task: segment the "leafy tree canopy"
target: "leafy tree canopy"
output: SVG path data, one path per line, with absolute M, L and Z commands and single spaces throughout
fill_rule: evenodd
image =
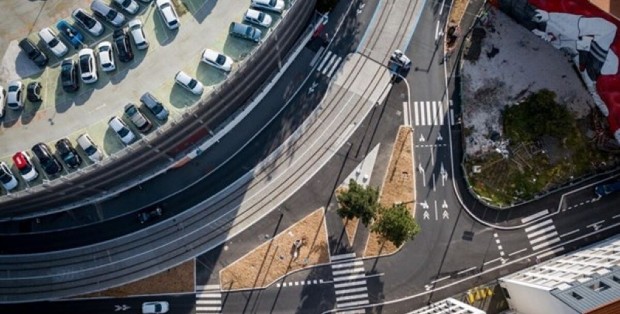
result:
M 405 204 L 396 204 L 388 208 L 382 209 L 380 217 L 376 223 L 373 226 L 372 230 L 378 233 L 386 239 L 398 246 L 402 245 L 405 242 L 414 239 L 415 235 L 421 230 Z
M 371 187 L 370 186 L 364 187 L 351 179 L 348 186 L 348 190 L 342 192 L 337 195 L 337 199 L 340 205 L 337 212 L 340 217 L 349 219 L 356 218 L 360 219 L 365 226 L 369 225 L 375 217 L 378 206 L 378 190 Z

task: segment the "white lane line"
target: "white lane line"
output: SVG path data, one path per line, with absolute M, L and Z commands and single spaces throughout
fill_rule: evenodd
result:
M 580 231 L 580 229 L 576 229 L 567 233 L 561 234 L 560 237 L 565 237 L 571 235 Z
M 366 280 L 358 280 L 360 281 L 346 282 L 348 283 L 335 284 L 334 287 L 336 289 L 344 288 L 349 287 L 366 284 Z
M 322 52 L 324 51 L 325 47 L 321 46 L 319 49 L 319 50 L 315 55 L 308 66 L 313 67 L 316 63 L 320 57 Z
M 553 240 L 542 243 L 533 247 L 532 249 L 535 251 L 536 251 L 544 247 L 549 246 L 556 243 L 561 241 L 561 239 L 559 238 L 554 238 Z
M 364 273 L 365 271 L 363 267 L 357 267 L 359 268 L 355 268 L 340 270 L 333 270 L 332 273 L 334 277 L 339 276 L 343 274 L 360 273 Z
M 612 219 L 616 219 L 620 217 L 620 214 L 614 216 L 612 216 Z
M 443 109 L 444 105 L 443 101 L 440 101 L 438 105 L 439 121 L 439 125 L 444 125 L 444 113 Z
M 527 250 L 526 248 L 519 250 L 511 253 L 509 254 L 508 255 L 508 256 L 512 256 L 523 252 Z
M 343 263 L 336 264 L 332 264 L 331 267 L 333 269 L 343 268 L 346 267 L 359 266 L 363 265 L 363 261 L 359 260 L 356 261 Z
M 484 267 L 485 266 L 489 264 L 494 262 L 499 261 L 503 258 L 499 257 L 497 258 L 483 263 Z
M 521 223 L 526 223 L 535 219 L 543 216 L 548 214 L 549 213 L 547 209 L 544 210 L 526 217 L 521 220 L 523 222 Z
M 429 101 L 427 101 L 425 102 L 426 106 L 426 120 L 428 121 L 428 125 L 432 125 L 432 121 L 431 114 L 432 114 L 431 110 L 431 102 Z
M 461 271 L 456 274 L 460 275 L 471 271 L 476 269 L 478 267 L 472 266 L 474 267 L 471 267 L 462 271 Z
M 336 290 L 335 293 L 336 295 L 340 294 L 344 294 L 360 292 L 367 291 L 367 287 L 365 285 L 364 287 L 360 287 L 356 288 L 341 290 Z
M 552 225 L 531 233 L 526 234 L 529 239 L 534 238 L 541 235 L 553 230 L 555 230 L 555 226 Z
M 558 235 L 557 231 L 554 231 L 554 232 L 546 234 L 540 237 L 530 240 L 530 244 L 534 245 L 535 244 L 540 242 L 544 240 L 548 240 L 549 239 L 557 236 Z
M 338 56 L 335 54 L 333 54 L 328 63 L 323 69 L 323 71 L 321 73 L 325 76 L 328 71 L 328 70 L 334 63 L 334 62 Z
M 564 250 L 563 246 L 555 249 L 544 253 L 536 256 L 539 260 L 550 255 L 556 254 Z
M 365 293 L 361 294 L 351 295 L 338 297 L 336 298 L 336 302 L 346 301 L 358 299 L 368 298 L 368 293 Z
M 330 79 L 331 78 L 338 67 L 341 61 L 342 61 L 342 57 L 339 56 L 331 70 L 327 75 Z
M 445 276 L 447 277 L 444 277 L 431 281 L 431 285 L 432 284 L 445 280 L 450 278 L 450 276 Z
M 421 121 L 420 125 L 422 126 L 426 125 L 425 114 L 425 102 L 420 102 L 420 112 Z
M 524 229 L 526 233 L 530 233 L 529 232 L 552 223 L 552 221 L 553 220 L 549 219 L 537 224 L 536 224 Z
M 332 53 L 332 51 L 328 51 L 324 57 L 323 58 L 317 70 L 318 71 L 320 72 L 327 61 L 330 57 Z
M 436 101 L 432 101 L 432 106 L 433 110 L 432 114 L 433 118 L 433 125 L 438 125 L 438 112 L 437 103 Z
M 409 115 L 408 104 L 405 100 L 405 102 L 403 102 L 403 114 L 404 124 L 407 126 L 411 126 L 411 122 L 409 120 Z
M 369 301 L 367 300 L 363 300 L 361 301 L 352 302 L 344 303 L 338 303 L 335 305 L 339 308 L 351 307 L 356 306 L 369 304 Z
M 355 253 L 345 253 L 347 254 L 333 255 L 331 257 L 331 261 L 335 261 L 340 260 L 353 258 L 356 256 Z

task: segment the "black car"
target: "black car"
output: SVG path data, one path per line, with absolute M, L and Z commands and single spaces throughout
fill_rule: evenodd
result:
M 27 85 L 27 99 L 31 102 L 38 102 L 42 101 L 41 94 L 42 85 L 38 82 L 34 81 L 36 82 L 32 82 Z
M 67 138 L 59 139 L 55 144 L 55 146 L 59 155 L 64 162 L 71 168 L 77 168 L 82 162 L 81 158 L 74 147 L 73 147 L 71 143 Z
M 153 209 L 148 209 L 143 211 L 138 214 L 138 218 L 139 222 L 143 224 L 154 219 L 162 216 L 162 211 L 161 207 L 158 206 Z
M 61 64 L 61 75 L 60 75 L 62 83 L 63 90 L 66 92 L 76 92 L 79 88 L 79 83 L 77 73 L 77 66 L 75 62 L 71 59 L 64 59 Z
M 59 173 L 62 171 L 63 167 L 51 152 L 49 148 L 46 144 L 42 143 L 38 143 L 33 146 L 32 149 L 33 152 L 39 161 L 40 164 L 44 171 L 49 175 L 54 175 Z
M 25 38 L 20 41 L 18 45 L 22 50 L 37 66 L 41 67 L 45 67 L 48 63 L 48 58 L 33 42 L 26 38 Z
M 121 62 L 129 62 L 133 60 L 134 56 L 130 42 L 129 37 L 127 33 L 124 29 L 116 29 L 113 34 L 113 38 L 117 51 L 118 57 Z

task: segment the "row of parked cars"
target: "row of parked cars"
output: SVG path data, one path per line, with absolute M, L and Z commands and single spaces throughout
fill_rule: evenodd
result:
M 243 21 L 254 25 L 267 28 L 271 26 L 272 22 L 272 17 L 259 10 L 264 10 L 279 13 L 283 12 L 285 5 L 284 0 L 252 0 L 250 4 L 250 9 L 247 10 L 244 16 Z M 262 32 L 256 27 L 249 25 L 235 22 L 231 22 L 229 29 L 229 33 L 233 36 L 252 41 L 257 43 L 261 40 Z

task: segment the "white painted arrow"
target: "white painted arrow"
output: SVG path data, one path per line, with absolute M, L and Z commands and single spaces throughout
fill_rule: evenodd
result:
M 424 137 L 421 133 L 420 135 L 419 142 L 425 142 L 425 138 Z
M 437 139 L 437 141 L 442 141 L 443 139 L 443 138 L 441 134 L 442 133 L 439 133 Z
M 447 172 L 444 167 L 443 163 L 442 161 L 440 168 L 440 173 L 442 181 L 442 186 L 445 186 L 445 181 L 446 181 L 448 176 Z
M 430 215 L 428 211 L 424 211 L 423 215 L 423 219 L 425 220 L 429 220 L 430 219 Z
M 448 205 L 445 199 L 444 201 L 443 199 L 442 208 L 447 209 L 448 207 Z
M 419 203 L 423 209 L 428 209 L 429 207 L 428 203 L 426 202 L 428 201 L 423 201 L 425 202 Z
M 315 90 L 315 89 L 318 85 L 318 83 L 317 82 L 313 82 L 311 87 L 308 90 L 308 94 L 312 94 Z
M 422 165 L 420 164 L 422 163 L 419 163 L 418 168 L 418 172 L 424 174 L 425 171 Z
M 442 214 L 442 219 L 449 219 L 449 214 L 445 209 Z

